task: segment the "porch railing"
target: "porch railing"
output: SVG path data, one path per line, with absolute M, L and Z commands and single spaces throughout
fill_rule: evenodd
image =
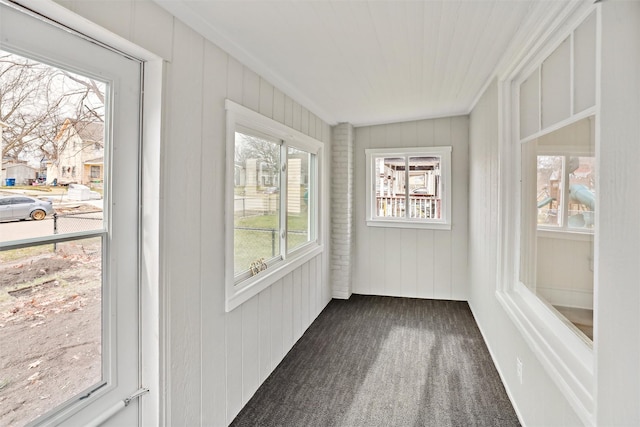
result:
M 440 219 L 440 204 L 441 200 L 435 197 L 427 196 L 412 196 L 409 197 L 408 212 L 408 218 L 415 219 Z M 376 196 L 376 217 L 406 218 L 407 216 L 405 209 L 407 209 L 404 196 Z

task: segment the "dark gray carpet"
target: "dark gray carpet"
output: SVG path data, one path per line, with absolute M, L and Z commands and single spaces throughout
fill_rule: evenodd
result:
M 232 426 L 473 426 L 519 426 L 518 420 L 466 302 L 440 301 L 354 295 L 347 301 L 333 299 L 234 420 Z

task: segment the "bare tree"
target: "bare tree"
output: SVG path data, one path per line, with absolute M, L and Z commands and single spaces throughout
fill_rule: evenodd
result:
M 237 134 L 235 148 L 235 162 L 244 165 L 248 159 L 254 159 L 265 165 L 264 171 L 273 177 L 277 175 L 280 163 L 280 145 L 272 141 L 246 134 Z
M 29 158 L 39 158 L 43 156 L 55 162 L 67 141 L 60 137 L 60 129 L 67 118 L 75 122 L 100 122 L 104 120 L 104 84 L 63 70 L 16 55 L 0 51 L 0 120 L 8 126 L 4 129 L 2 141 L 2 157 L 14 160 Z

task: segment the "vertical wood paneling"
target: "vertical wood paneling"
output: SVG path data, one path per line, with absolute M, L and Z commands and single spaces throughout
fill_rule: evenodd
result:
M 440 230 L 434 230 L 434 268 L 434 290 L 433 297 L 439 299 L 452 299 L 451 274 L 451 267 L 452 263 L 451 256 L 451 232 Z
M 320 289 L 316 274 L 317 261 L 318 257 L 316 257 L 309 262 L 309 279 L 310 287 L 309 291 L 310 295 L 309 297 L 310 301 L 310 324 L 316 318 L 319 311 L 320 302 L 319 300 L 318 293 Z
M 240 307 L 242 312 L 242 405 L 246 404 L 256 391 L 260 383 L 259 364 L 259 332 L 258 328 L 259 318 L 258 312 L 259 308 L 259 298 L 256 296 L 249 300 Z
M 237 103 L 242 103 L 243 94 L 244 66 L 233 57 L 229 57 L 228 61 L 227 84 L 227 97 Z
M 318 139 L 317 135 L 316 134 L 316 116 L 311 113 L 309 113 L 308 126 L 308 135 L 311 137 Z
M 467 280 L 468 276 L 468 201 L 469 164 L 468 149 L 469 120 L 467 116 L 452 117 L 451 134 L 452 158 L 453 182 L 452 195 L 453 199 L 452 208 L 452 227 L 455 231 L 451 233 L 451 257 L 452 261 L 451 298 L 458 300 L 465 300 L 469 297 Z
M 466 299 L 468 294 L 467 265 L 468 155 L 468 116 L 457 117 L 356 128 L 355 145 L 355 227 L 356 233 L 355 244 L 356 252 L 353 276 L 354 282 L 353 287 L 354 293 L 388 295 L 427 298 Z M 368 227 L 365 223 L 365 207 L 366 199 L 365 176 L 366 164 L 364 154 L 365 148 L 415 147 L 452 146 L 452 230 L 432 230 Z
M 230 423 L 240 411 L 243 405 L 243 373 L 242 364 L 243 360 L 242 329 L 242 307 L 239 307 L 234 310 L 226 314 L 226 338 L 225 342 L 226 348 L 226 402 L 227 406 L 226 417 L 227 422 Z
M 302 108 L 298 103 L 294 102 L 293 105 L 293 114 L 292 125 L 293 129 L 300 131 L 301 131 L 301 124 Z
M 75 12 L 81 15 L 114 33 L 121 35 L 127 39 L 131 39 L 133 26 L 133 2 L 119 2 L 115 3 L 108 1 L 94 1 L 90 2 L 76 1 L 74 5 Z
M 435 140 L 435 125 L 433 120 L 425 120 L 418 122 L 417 129 L 420 145 L 425 147 L 436 146 L 438 145 Z
M 285 95 L 285 119 L 284 123 L 288 126 L 293 128 L 294 119 L 294 104 L 293 100 L 289 97 Z
M 259 82 L 260 83 L 259 90 L 259 113 L 269 118 L 273 118 L 274 96 L 274 90 L 273 86 L 264 79 L 260 79 Z
M 242 105 L 255 111 L 259 111 L 260 105 L 260 77 L 254 72 L 244 66 L 243 73 L 243 86 Z
M 418 135 L 418 122 L 407 122 L 401 126 L 400 137 L 401 142 L 403 147 L 413 147 L 422 146 L 419 140 Z
M 369 256 L 368 262 L 361 267 L 369 269 L 369 283 L 363 283 L 363 287 L 369 291 L 367 293 L 378 295 L 387 295 L 385 292 L 385 276 L 386 264 L 381 257 L 385 250 L 386 245 L 385 238 L 386 234 L 385 229 L 376 227 L 367 227 L 369 240 L 368 252 Z M 382 148 L 390 146 L 387 140 L 387 126 L 381 125 L 371 127 L 370 131 L 369 148 Z M 355 206 L 356 212 L 364 219 L 366 215 L 363 211 L 365 204 Z M 365 175 L 365 168 L 361 171 L 355 170 L 354 175 Z M 364 180 L 361 189 L 365 184 Z M 358 235 L 355 240 L 359 240 Z M 364 190 L 369 192 L 369 189 Z M 364 161 L 363 164 L 366 168 Z
M 201 95 L 203 84 L 203 38 L 184 25 L 176 24 L 175 29 L 174 63 L 167 70 L 169 79 L 183 82 L 183 85 L 171 85 L 167 96 L 170 100 L 168 114 L 175 119 L 168 128 L 167 135 L 168 140 L 183 140 L 185 134 L 194 136 L 180 146 L 176 144 L 165 147 L 165 162 L 163 166 L 166 171 L 165 194 L 172 194 L 172 203 L 166 203 L 163 221 L 174 225 L 165 232 L 165 257 L 172 260 L 171 265 L 165 267 L 168 292 L 168 316 L 171 323 L 169 340 L 172 346 L 184 350 L 171 353 L 169 362 L 172 369 L 184 368 L 183 375 L 171 375 L 169 388 L 174 406 L 170 415 L 174 421 L 180 420 L 189 424 L 198 424 L 200 420 L 200 398 L 202 377 L 201 366 L 201 332 L 200 246 L 201 200 L 200 189 L 201 175 L 202 109 Z M 178 206 L 190 206 L 194 208 L 186 211 Z
M 155 53 L 162 58 L 170 62 L 172 61 L 172 55 L 173 17 L 169 13 L 152 2 L 134 2 L 134 21 L 132 27 L 132 41 L 136 44 L 150 51 Z
M 276 88 L 275 87 L 273 98 L 273 119 L 281 123 L 285 123 L 285 94 Z
M 400 248 L 401 259 L 400 264 L 400 295 L 406 297 L 415 297 L 417 294 L 417 268 L 418 264 L 417 253 L 418 245 L 417 234 L 415 230 L 407 229 L 402 229 L 400 236 L 401 241 Z
M 301 117 L 300 128 L 299 130 L 303 133 L 308 135 L 309 133 L 309 112 L 306 108 L 302 107 L 301 110 Z
M 143 46 L 166 60 L 162 165 L 162 239 L 167 308 L 167 336 L 160 338 L 168 344 L 166 359 L 166 423 L 180 425 L 225 425 L 231 422 L 261 383 L 281 360 L 297 339 L 330 299 L 329 284 L 324 273 L 328 267 L 325 252 L 229 313 L 224 312 L 224 248 L 220 239 L 225 233 L 224 215 L 226 134 L 224 100 L 228 99 L 324 141 L 326 155 L 330 154 L 330 126 L 222 50 L 210 43 L 154 3 L 146 1 L 124 0 L 120 2 L 58 2 L 124 38 Z M 195 208 L 184 211 L 182 205 Z M 323 185 L 329 182 L 325 175 Z
M 271 297 L 272 289 L 269 287 L 261 292 L 258 296 L 259 302 L 259 358 L 260 380 L 260 384 L 266 379 L 271 372 L 272 368 L 271 361 L 271 356 L 272 352 L 271 347 L 271 324 L 272 308 Z
M 435 254 L 434 265 L 436 269 L 434 273 L 434 297 L 448 299 L 452 297 L 451 292 L 451 270 L 452 262 L 451 257 L 453 256 L 451 248 L 452 232 L 439 230 L 434 230 L 434 242 Z M 452 118 L 443 118 L 434 120 L 434 136 L 436 145 L 452 145 L 451 130 Z M 467 167 L 465 164 L 462 171 L 452 170 L 452 177 L 454 184 L 451 195 L 455 198 L 453 190 L 458 179 L 458 174 L 464 174 Z M 455 204 L 452 203 L 452 210 L 456 209 Z M 454 155 L 452 150 L 452 160 Z
M 224 229 L 224 212 L 218 208 L 224 204 L 224 181 L 217 178 L 217 171 L 225 168 L 225 114 L 223 106 L 218 100 L 222 96 L 226 96 L 228 59 L 226 53 L 208 43 L 205 47 L 204 66 L 204 75 L 217 75 L 219 79 L 205 79 L 203 87 L 203 132 L 201 182 L 211 183 L 201 187 L 201 210 L 211 214 L 202 216 L 200 228 L 202 236 L 200 254 L 201 276 L 201 301 L 202 369 L 202 377 L 208 379 L 202 383 L 202 425 L 221 425 L 226 423 L 226 395 L 225 376 L 226 352 L 219 349 L 225 341 L 226 316 L 222 308 L 225 296 L 224 286 L 218 286 L 213 279 L 219 272 L 224 270 L 224 250 L 220 245 L 215 230 Z
M 301 304 L 301 331 L 303 332 L 310 323 L 310 295 L 309 272 L 309 263 L 306 263 L 299 269 L 300 273 Z
M 354 246 L 355 252 L 353 257 L 354 263 L 352 267 L 353 283 L 353 292 L 357 294 L 365 294 L 370 293 L 369 287 L 371 282 L 370 279 L 370 245 L 368 229 L 365 222 L 365 205 L 366 201 L 365 186 L 365 150 L 370 147 L 371 127 L 366 127 L 356 131 L 355 135 L 354 146 L 354 226 L 355 235 L 354 242 Z
M 295 343 L 301 336 L 303 331 L 302 322 L 302 306 L 301 271 L 299 268 L 292 273 L 293 283 L 293 338 Z
M 284 333 L 283 324 L 283 320 L 285 316 L 283 301 L 283 281 L 280 280 L 271 286 L 271 367 L 273 370 L 284 356 L 283 343 Z
M 416 232 L 417 240 L 416 256 L 417 260 L 417 283 L 416 296 L 420 298 L 433 298 L 434 292 L 434 230 L 419 230 Z
M 385 229 L 377 227 L 369 227 L 369 241 L 370 245 L 368 250 L 369 258 L 368 263 L 362 267 L 370 269 L 370 279 L 369 283 L 363 285 L 370 291 L 366 293 L 378 295 L 387 295 L 385 292 L 386 263 L 382 256 L 385 252 L 386 243 L 385 238 L 386 234 Z
M 283 322 L 282 326 L 283 332 L 283 353 L 285 354 L 290 350 L 294 343 L 294 336 L 293 327 L 294 323 L 293 316 L 294 318 L 293 297 L 293 278 L 292 274 L 289 274 L 283 278 L 283 294 L 282 298 L 283 304 Z
M 401 276 L 401 263 L 402 247 L 403 243 L 401 230 L 387 227 L 384 231 L 385 246 L 379 248 L 384 257 L 382 262 L 385 264 L 384 279 L 384 291 L 385 295 L 402 295 L 402 285 L 399 279 Z
M 322 263 L 324 267 L 322 272 L 323 290 L 323 305 L 326 306 L 330 302 L 332 298 L 331 285 L 329 279 L 330 276 L 328 267 L 329 263 L 329 256 L 326 250 L 322 255 Z

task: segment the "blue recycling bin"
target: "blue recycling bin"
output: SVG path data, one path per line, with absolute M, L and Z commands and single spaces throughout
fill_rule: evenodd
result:
M 9 187 L 10 186 L 15 186 L 15 178 L 6 178 L 5 181 L 5 185 Z

